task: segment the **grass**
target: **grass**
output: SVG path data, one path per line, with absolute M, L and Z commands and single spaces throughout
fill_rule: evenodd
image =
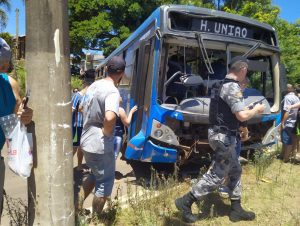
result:
M 242 177 L 243 187 L 242 203 L 244 208 L 255 212 L 257 217 L 255 221 L 251 222 L 242 222 L 236 223 L 233 225 L 285 225 L 289 226 L 300 225 L 300 197 L 299 193 L 300 183 L 300 179 L 299 175 L 300 165 L 294 165 L 289 163 L 285 164 L 274 158 L 274 155 L 262 156 L 261 154 L 255 157 L 255 163 L 251 163 L 243 167 L 243 173 Z M 159 178 L 161 182 L 147 189 L 143 189 L 133 185 L 128 187 L 126 205 L 122 207 L 117 203 L 117 208 L 108 209 L 106 213 L 109 215 L 110 211 L 115 212 L 110 219 L 102 220 L 102 224 L 94 224 L 97 225 L 108 225 L 127 226 L 136 225 L 149 226 L 147 225 L 175 226 L 186 225 L 181 220 L 180 213 L 175 209 L 174 200 L 185 193 L 190 189 L 190 181 L 178 182 L 176 178 L 163 179 Z M 230 204 L 229 200 L 221 199 L 216 192 L 207 196 L 205 200 L 193 206 L 193 212 L 199 214 L 199 220 L 193 225 L 232 225 L 228 218 Z

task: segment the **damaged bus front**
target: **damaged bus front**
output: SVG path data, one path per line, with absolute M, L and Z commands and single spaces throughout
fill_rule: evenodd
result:
M 215 93 L 213 88 L 221 83 L 228 71 L 228 63 L 234 56 L 243 55 L 249 59 L 248 84 L 244 91 L 244 98 L 246 105 L 256 102 L 262 102 L 266 107 L 264 113 L 248 121 L 248 127 L 251 138 L 243 144 L 243 149 L 248 150 L 271 145 L 277 142 L 280 119 L 280 103 L 281 93 L 280 84 L 283 84 L 284 78 L 280 69 L 278 40 L 274 28 L 251 19 L 223 12 L 195 7 L 171 5 L 172 6 L 163 6 L 156 10 L 135 33 L 110 56 L 122 54 L 127 63 L 126 70 L 126 75 L 121 84 L 120 90 L 124 100 L 124 107 L 128 109 L 135 105 L 139 105 L 139 111 L 135 114 L 127 136 L 127 146 L 124 154 L 127 159 L 155 163 L 175 163 L 184 164 L 190 161 L 195 161 L 210 151 L 207 138 L 207 132 L 209 125 L 209 112 L 215 110 L 210 108 L 210 100 Z

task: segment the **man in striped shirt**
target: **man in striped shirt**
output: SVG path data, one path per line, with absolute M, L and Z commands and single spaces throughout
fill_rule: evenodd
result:
M 83 126 L 83 114 L 81 106 L 82 103 L 87 89 L 95 80 L 95 72 L 94 68 L 89 70 L 85 71 L 83 75 L 84 83 L 85 88 L 80 91 L 75 93 L 72 98 L 72 123 L 73 145 L 73 155 L 77 152 L 78 163 L 77 170 L 82 170 L 83 168 L 82 169 L 83 154 L 80 147 L 80 142 Z

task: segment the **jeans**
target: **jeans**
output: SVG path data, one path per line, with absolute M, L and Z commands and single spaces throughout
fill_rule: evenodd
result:
M 115 159 L 117 159 L 118 155 L 122 145 L 123 138 L 119 136 L 115 136 L 114 139 L 114 149 Z

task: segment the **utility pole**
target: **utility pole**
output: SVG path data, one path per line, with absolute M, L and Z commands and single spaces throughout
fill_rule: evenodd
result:
M 33 108 L 34 112 L 33 118 L 35 130 L 33 137 L 34 143 L 34 165 L 32 174 L 28 181 L 28 196 L 29 220 L 28 225 L 41 226 L 75 226 L 74 214 L 73 169 L 72 141 L 71 136 L 71 108 L 70 65 L 68 17 L 68 11 L 67 0 L 54 1 L 52 0 L 26 0 L 26 58 L 27 86 L 31 91 L 29 105 Z
M 19 60 L 19 10 L 18 8 L 15 10 L 16 14 L 16 35 L 15 50 L 15 60 Z

